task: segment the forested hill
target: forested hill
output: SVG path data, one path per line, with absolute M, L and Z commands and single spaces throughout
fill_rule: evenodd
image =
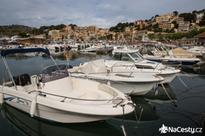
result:
M 3 26 L 0 26 L 0 35 L 9 36 L 18 35 L 22 33 L 29 33 L 34 29 L 32 27 L 21 25 L 7 25 Z

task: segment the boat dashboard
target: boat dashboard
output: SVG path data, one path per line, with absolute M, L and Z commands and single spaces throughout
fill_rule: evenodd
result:
M 63 78 L 68 77 L 69 75 L 68 70 L 67 72 L 68 66 L 66 65 L 52 65 L 54 66 L 50 66 L 46 68 L 42 71 L 42 74 L 40 74 L 42 82 L 45 83 L 51 81 L 52 81 Z
M 13 76 L 13 82 L 10 80 L 4 82 L 4 85 L 7 86 L 11 87 L 16 85 L 17 86 L 26 86 L 36 83 L 34 84 L 38 84 L 40 82 L 44 83 L 56 80 L 70 76 L 69 75 L 68 70 L 67 72 L 68 66 L 66 65 L 54 65 L 52 66 L 47 67 L 40 73 L 42 74 L 34 75 L 30 75 L 27 73 L 22 74 L 15 76 Z

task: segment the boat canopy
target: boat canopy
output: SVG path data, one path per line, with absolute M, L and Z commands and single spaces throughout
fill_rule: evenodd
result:
M 4 57 L 10 54 L 21 53 L 25 53 L 38 52 L 42 52 L 48 55 L 50 55 L 50 53 L 48 49 L 46 48 L 22 48 L 24 49 L 20 48 L 15 48 L 17 49 L 11 49 L 1 50 L 1 56 Z

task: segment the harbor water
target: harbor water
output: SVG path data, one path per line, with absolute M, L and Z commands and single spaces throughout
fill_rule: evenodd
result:
M 130 136 L 143 136 L 174 135 L 183 135 L 187 136 L 191 135 L 204 136 L 205 132 L 199 133 L 194 132 L 192 133 L 170 133 L 162 134 L 159 130 L 163 125 L 171 127 L 192 128 L 202 128 L 203 132 L 205 129 L 205 75 L 200 75 L 188 73 L 184 74 L 180 73 L 170 85 L 166 85 L 164 88 L 160 86 L 152 90 L 144 96 L 136 96 L 131 98 L 136 105 L 135 112 L 129 115 L 118 117 L 103 121 L 89 123 L 73 124 L 62 124 L 40 119 L 35 117 L 31 119 L 30 115 L 16 109 L 8 105 L 4 104 L 1 106 L 0 123 L 0 136 L 107 136 L 121 136 L 125 135 Z M 36 56 L 34 57 L 11 57 L 7 58 L 9 65 L 14 76 L 20 73 L 38 74 L 41 71 L 47 66 L 53 63 L 45 57 Z M 110 56 L 104 56 L 82 55 L 73 60 L 56 59 L 57 63 L 62 64 L 68 64 L 73 66 L 88 61 L 101 58 L 107 58 Z M 5 80 L 5 68 L 0 58 L 0 81 L 1 83 Z

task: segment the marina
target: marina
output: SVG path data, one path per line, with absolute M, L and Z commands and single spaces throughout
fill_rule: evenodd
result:
M 120 0 L 116 1 L 112 0 L 93 0 L 89 1 L 81 0 L 57 0 L 31 0 L 1 0 L 0 9 L 0 130 L 0 136 L 205 136 L 205 13 L 205 0 L 172 0 L 168 1 L 162 0 L 153 1 L 149 0 Z
M 178 73 L 176 77 L 169 85 L 170 86 L 165 86 L 166 92 L 161 85 L 142 96 L 132 96 L 132 102 L 136 104 L 134 113 L 124 116 L 109 119 L 102 121 L 71 125 L 67 124 L 61 124 L 52 122 L 36 117 L 31 117 L 30 115 L 7 104 L 4 104 L 1 110 L 1 114 L 0 118 L 1 122 L 0 128 L 4 130 L 2 134 L 9 135 L 34 135 L 38 134 L 51 135 L 59 134 L 66 135 L 70 134 L 71 135 L 107 135 L 105 130 L 109 130 L 109 134 L 112 133 L 112 135 L 124 135 L 124 132 L 130 136 L 138 134 L 141 135 L 148 135 L 159 134 L 158 128 L 160 128 L 162 123 L 171 126 L 178 126 L 176 125 L 185 126 L 188 122 L 191 127 L 204 127 L 204 110 L 203 106 L 204 100 L 204 81 L 205 79 L 203 75 L 191 74 L 184 74 Z M 11 67 L 11 70 L 15 77 L 20 72 L 28 71 L 29 74 L 35 74 L 46 65 L 53 64 L 48 60 L 50 59 L 39 56 L 28 56 L 24 58 L 8 57 L 8 63 Z M 56 63 L 61 64 L 68 64 L 73 66 L 77 66 L 81 63 L 102 58 L 108 59 L 110 57 L 106 55 L 97 55 L 95 56 L 83 55 L 69 61 L 65 59 L 55 59 Z M 23 67 L 18 67 L 12 68 L 12 66 L 16 65 L 21 66 L 26 64 L 29 62 L 30 64 Z M 6 69 L 3 66 L 3 62 L 1 60 L 1 69 Z M 2 78 L 5 73 L 3 71 L 0 72 Z M 95 130 L 89 129 L 93 127 L 97 128 Z M 56 133 L 50 131 L 51 129 L 56 132 Z M 124 127 L 124 131 L 122 129 L 122 124 Z M 41 65 L 38 65 L 40 61 Z M 5 79 L 1 79 L 2 82 Z M 193 107 L 193 109 L 188 107 Z M 149 129 L 149 131 L 145 130 Z

